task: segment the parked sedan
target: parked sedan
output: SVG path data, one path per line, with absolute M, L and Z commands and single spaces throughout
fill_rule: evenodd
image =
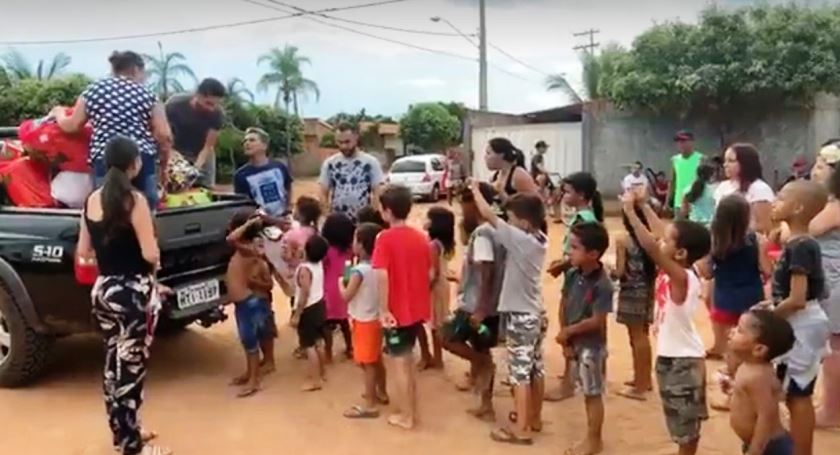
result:
M 399 184 L 408 187 L 415 196 L 432 201 L 437 201 L 446 190 L 445 181 L 445 164 L 446 160 L 444 156 L 435 154 L 417 155 L 399 158 L 391 166 L 388 176 L 389 183 Z

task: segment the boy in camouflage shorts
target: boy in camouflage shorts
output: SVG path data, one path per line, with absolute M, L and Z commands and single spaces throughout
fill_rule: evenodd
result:
M 481 195 L 478 183 L 473 180 L 471 187 L 477 208 L 482 218 L 496 228 L 496 239 L 507 251 L 498 310 L 506 321 L 506 336 L 510 381 L 514 391 L 515 412 L 517 416 L 515 427 L 504 427 L 494 430 L 490 437 L 497 442 L 521 445 L 532 445 L 531 431 L 541 428 L 541 408 L 544 390 L 544 368 L 542 358 L 542 350 L 544 313 L 540 279 L 548 240 L 539 227 L 544 223 L 545 211 L 541 198 L 536 194 L 519 193 L 507 200 L 504 206 L 509 222 L 500 219 Z

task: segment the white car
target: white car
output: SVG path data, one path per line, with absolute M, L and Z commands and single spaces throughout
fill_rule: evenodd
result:
M 437 201 L 446 190 L 444 178 L 446 158 L 442 155 L 434 154 L 427 154 L 423 155 L 416 155 L 399 158 L 392 165 L 388 174 L 388 182 L 405 186 L 411 190 L 413 195 L 432 201 Z

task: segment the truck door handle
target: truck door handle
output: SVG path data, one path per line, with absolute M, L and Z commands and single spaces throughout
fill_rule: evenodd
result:
M 188 235 L 200 233 L 201 231 L 201 224 L 199 223 L 193 223 L 186 225 L 184 228 L 184 234 Z

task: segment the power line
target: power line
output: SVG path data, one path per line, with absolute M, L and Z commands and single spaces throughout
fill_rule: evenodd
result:
M 286 12 L 290 12 L 289 9 L 296 11 L 303 18 L 326 26 L 335 28 L 382 41 L 432 53 L 468 61 L 477 62 L 478 59 L 437 49 L 429 48 L 402 41 L 384 37 L 372 34 L 316 18 L 311 16 L 317 15 L 322 17 L 327 20 L 338 19 L 333 16 L 329 16 L 318 11 L 312 11 L 279 1 L 275 0 L 263 0 L 275 5 L 268 5 L 252 0 L 241 0 L 243 1 L 278 11 Z M 490 64 L 497 70 L 517 79 L 529 82 L 534 82 L 533 80 L 525 78 L 517 74 L 507 70 L 500 66 Z
M 504 55 L 510 59 L 526 68 L 545 76 L 549 76 L 549 74 L 544 71 L 521 60 L 509 53 L 504 50 L 498 46 L 492 43 L 488 42 L 491 47 L 500 53 Z
M 72 44 L 115 41 L 145 38 L 177 35 L 221 29 L 225 29 L 284 20 L 303 16 L 308 13 L 298 12 L 280 16 L 221 24 L 195 27 L 158 32 L 153 32 L 102 37 L 72 39 L 54 40 L 12 41 L 0 41 L 0 45 L 11 46 L 43 45 Z M 385 0 L 362 4 L 328 8 L 315 11 L 316 13 L 333 12 L 371 7 L 403 2 L 409 0 Z
M 594 37 L 596 34 L 600 33 L 600 30 L 594 29 L 590 29 L 585 31 L 577 33 L 573 33 L 573 36 L 578 37 L 582 37 L 589 36 L 589 44 L 578 45 L 572 48 L 576 50 L 581 50 L 590 54 L 592 54 L 594 51 L 601 44 L 595 42 Z

